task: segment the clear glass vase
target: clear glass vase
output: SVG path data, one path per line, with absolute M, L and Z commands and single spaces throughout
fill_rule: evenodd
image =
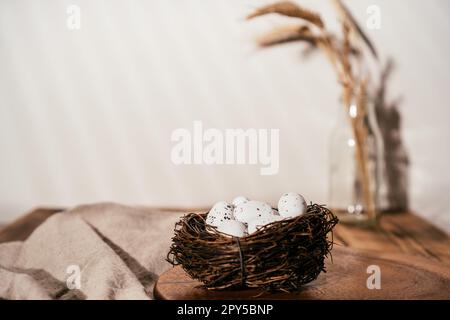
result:
M 354 224 L 362 226 L 370 226 L 376 224 L 379 216 L 379 203 L 382 168 L 382 159 L 383 148 L 381 135 L 374 110 L 374 105 L 368 98 L 362 111 L 355 102 L 351 102 L 349 106 L 340 104 L 338 112 L 337 122 L 331 134 L 330 141 L 330 176 L 329 205 L 338 217 L 342 223 Z M 364 137 L 356 137 L 355 120 L 359 116 Z

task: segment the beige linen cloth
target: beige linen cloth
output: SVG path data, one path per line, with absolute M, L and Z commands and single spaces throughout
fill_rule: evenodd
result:
M 49 218 L 33 232 L 26 241 L 0 244 L 0 298 L 7 299 L 153 299 L 153 287 L 158 276 L 172 266 L 165 259 L 169 248 L 175 222 L 183 215 L 179 212 L 170 212 L 138 207 L 129 207 L 116 204 L 107 203 L 77 207 Z

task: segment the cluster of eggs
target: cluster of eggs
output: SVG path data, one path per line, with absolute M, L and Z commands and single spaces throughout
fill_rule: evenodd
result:
M 262 227 L 268 224 L 286 219 L 292 219 L 305 213 L 307 206 L 306 202 L 302 195 L 293 192 L 289 192 L 282 195 L 279 200 L 278 205 L 278 210 L 274 209 L 268 204 L 264 202 L 252 200 L 242 196 L 238 196 L 230 203 L 223 201 L 218 202 L 212 207 L 207 216 L 206 223 L 211 226 L 216 227 L 218 231 L 231 236 L 237 237 L 241 237 L 249 235 L 255 232 Z

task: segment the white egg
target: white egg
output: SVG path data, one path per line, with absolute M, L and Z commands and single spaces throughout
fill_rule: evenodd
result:
M 280 216 L 278 215 L 280 215 L 278 211 L 279 210 L 273 209 L 272 210 L 272 215 Z
M 218 202 L 212 207 L 207 216 L 206 223 L 213 226 L 217 226 L 226 221 L 232 220 L 234 219 L 233 212 L 233 206 L 230 204 L 224 201 L 219 201 L 221 202 Z
M 262 227 L 266 225 L 274 222 L 283 220 L 283 217 L 276 215 L 270 214 L 272 215 L 267 215 L 257 219 L 253 220 L 248 223 L 248 233 L 251 234 L 255 232 Z
M 243 196 L 239 196 L 235 197 L 232 201 L 232 203 L 235 207 L 236 206 L 240 204 L 245 203 L 249 201 L 249 199 Z
M 285 218 L 293 218 L 301 215 L 306 212 L 307 205 L 305 199 L 299 194 L 293 192 L 289 192 L 282 195 L 279 200 L 278 205 L 278 211 L 280 215 Z
M 241 222 L 234 220 L 228 220 L 221 223 L 218 227 L 217 225 L 217 230 L 224 234 L 236 237 L 242 237 L 247 235 L 247 229 L 245 225 Z
M 244 223 L 248 223 L 249 221 L 254 220 L 265 215 L 272 215 L 272 207 L 268 204 L 263 202 L 257 201 L 248 201 L 248 202 L 237 205 L 234 209 L 233 213 L 236 220 Z

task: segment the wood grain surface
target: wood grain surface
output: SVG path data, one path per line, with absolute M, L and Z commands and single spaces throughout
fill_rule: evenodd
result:
M 341 224 L 336 225 L 334 236 L 334 241 L 341 245 L 357 249 L 378 251 L 390 253 L 406 254 L 424 257 L 432 261 L 440 262 L 450 266 L 450 237 L 444 232 L 433 226 L 415 214 L 409 213 L 396 213 L 383 215 L 378 226 L 373 228 L 367 229 Z
M 421 299 L 426 298 L 449 299 L 450 287 L 447 274 L 450 269 L 450 239 L 448 235 L 416 215 L 407 212 L 387 214 L 383 216 L 378 227 L 367 229 L 340 224 L 335 228 L 334 240 L 337 245 L 333 250 L 334 264 L 329 264 L 327 274 L 321 274 L 316 281 L 306 286 L 304 290 L 294 297 L 299 299 L 345 299 L 371 299 L 380 298 L 385 299 L 396 298 L 401 299 L 412 298 Z M 163 275 L 156 286 L 156 294 L 161 298 L 190 297 L 181 289 L 192 288 L 191 299 L 208 299 L 211 293 L 195 287 L 199 284 L 186 276 L 181 268 L 174 268 L 171 272 Z M 24 240 L 32 233 L 35 228 L 52 215 L 62 211 L 62 209 L 50 208 L 38 208 L 0 230 L 0 242 Z M 380 264 L 382 268 L 382 290 L 368 290 L 365 285 L 368 275 L 365 270 L 369 264 Z M 164 208 L 169 211 L 186 212 L 205 212 L 201 209 Z M 240 292 L 239 298 L 252 298 L 256 292 Z M 214 293 L 216 298 L 237 298 L 225 293 Z M 279 295 L 270 298 L 284 299 L 293 297 Z M 166 291 L 168 287 L 175 288 L 172 293 Z M 340 283 L 334 287 L 332 283 Z M 175 281 L 179 287 L 174 286 Z
M 229 299 L 236 300 L 259 299 L 320 299 L 324 300 L 349 299 L 450 299 L 450 269 L 443 265 L 425 258 L 378 252 L 372 252 L 342 247 L 336 247 L 333 251 L 333 264 L 329 258 L 326 265 L 328 271 L 319 275 L 318 279 L 304 286 L 299 293 L 262 293 L 258 290 L 211 291 L 202 287 L 201 283 L 190 278 L 180 266 L 173 268 L 161 275 L 155 287 L 154 291 L 156 299 L 173 300 L 188 300 Z M 379 266 L 381 275 L 381 289 L 368 289 L 367 280 L 371 273 L 367 274 L 367 268 L 373 265 Z

